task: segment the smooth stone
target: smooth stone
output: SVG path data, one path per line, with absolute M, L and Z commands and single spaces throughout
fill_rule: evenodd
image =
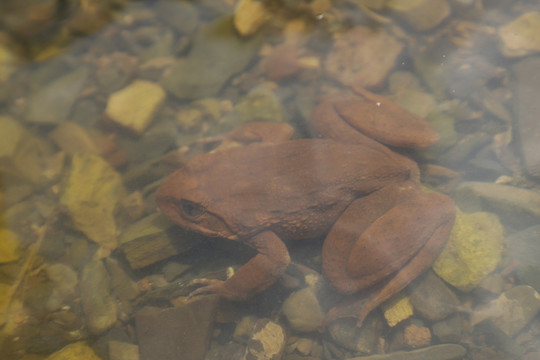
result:
M 238 321 L 233 334 L 233 339 L 238 342 L 244 344 L 248 342 L 253 332 L 254 327 L 258 319 L 253 316 L 244 316 Z
M 56 124 L 65 121 L 71 112 L 73 105 L 77 99 L 89 75 L 89 71 L 86 67 L 81 67 L 45 85 L 32 94 L 28 99 L 27 110 L 25 114 L 25 121 L 38 124 Z
M 109 360 L 139 360 L 139 348 L 137 345 L 118 341 L 109 341 L 108 345 L 109 353 Z
M 265 2 L 254 0 L 240 0 L 235 4 L 234 19 L 234 25 L 237 31 L 243 36 L 248 36 L 253 34 L 272 17 L 272 12 L 268 9 Z
M 519 137 L 518 146 L 520 147 L 524 165 L 528 174 L 540 179 L 540 141 L 538 141 L 540 134 L 540 123 L 537 118 L 538 108 L 538 98 L 536 90 L 540 87 L 540 57 L 530 57 L 514 65 L 513 70 L 517 80 L 515 86 L 515 92 L 513 97 L 516 116 L 514 123 Z
M 110 95 L 105 112 L 108 117 L 116 123 L 140 135 L 150 124 L 154 119 L 155 114 L 159 111 L 166 97 L 165 91 L 158 84 L 143 80 L 136 80 L 124 88 Z
M 111 286 L 112 292 L 118 299 L 126 301 L 135 299 L 141 292 L 141 291 L 138 285 L 135 281 L 131 279 L 118 260 L 111 258 L 107 258 L 105 262 L 107 269 L 110 274 L 111 282 Z
M 372 29 L 364 26 L 357 26 L 336 39 L 333 48 L 328 55 L 324 64 L 324 68 L 327 75 L 345 85 L 353 85 L 365 88 L 371 88 L 380 86 L 386 79 L 390 71 L 394 66 L 397 58 L 403 49 L 403 45 L 391 35 L 381 28 Z M 384 52 L 384 56 L 379 55 Z
M 309 332 L 318 330 L 325 315 L 322 310 L 316 295 L 311 288 L 305 288 L 292 293 L 285 301 L 282 307 L 282 311 L 292 328 L 297 331 L 304 332 Z
M 465 211 L 471 212 L 476 211 L 490 211 L 496 213 L 504 223 L 517 228 L 529 226 L 537 225 L 540 220 L 540 193 L 533 191 L 508 185 L 480 182 L 464 182 L 456 188 L 455 195 L 455 200 L 459 207 Z
M 226 83 L 232 76 L 241 72 L 249 63 L 255 54 L 259 44 L 259 38 L 254 36 L 248 39 L 240 39 L 237 35 L 230 17 L 222 17 L 198 31 L 194 39 L 192 48 L 186 59 L 164 73 L 161 81 L 164 87 L 180 99 L 198 99 L 218 94 Z
M 540 12 L 528 12 L 498 29 L 498 34 L 501 40 L 501 52 L 508 57 L 518 57 L 540 52 Z
M 458 343 L 461 338 L 463 330 L 463 321 L 460 314 L 455 314 L 441 321 L 433 323 L 431 327 L 434 336 L 442 343 Z
M 280 101 L 273 90 L 265 86 L 258 86 L 253 89 L 235 106 L 234 110 L 241 122 L 257 121 L 278 122 L 283 122 L 285 119 L 285 115 Z
M 64 305 L 64 301 L 69 300 L 75 294 L 76 288 L 79 282 L 78 279 L 78 274 L 70 267 L 60 263 L 49 265 L 45 268 L 48 277 L 54 284 L 53 290 L 47 301 L 46 308 L 52 312 L 60 309 Z
M 466 355 L 467 351 L 463 346 L 455 344 L 444 344 L 440 345 L 436 345 L 412 351 L 400 351 L 384 354 L 350 358 L 347 360 L 461 360 Z
M 100 260 L 90 262 L 83 268 L 80 283 L 81 300 L 87 326 L 90 332 L 95 335 L 99 335 L 113 326 L 117 320 L 117 312 L 116 301 L 110 292 L 110 277 L 102 261 Z
M 433 264 L 433 269 L 443 280 L 462 291 L 470 291 L 477 287 L 485 277 L 493 271 L 500 262 L 505 241 L 503 228 L 496 215 L 484 212 L 468 213 L 457 211 L 455 223 L 447 243 L 439 256 Z
M 243 360 L 280 360 L 284 351 L 287 338 L 285 332 L 285 331 L 281 325 L 268 319 L 261 319 L 256 322 L 254 326 L 252 335 L 247 344 L 246 350 L 244 355 Z
M 7 229 L 0 228 L 0 264 L 10 263 L 19 260 L 21 256 L 20 245 L 19 240 L 17 234 Z
M 203 360 L 207 351 L 213 327 L 214 317 L 217 308 L 218 296 L 200 296 L 175 308 L 166 308 L 146 307 L 135 314 L 135 326 L 139 344 L 140 360 L 161 360 L 165 359 L 188 360 Z
M 519 285 L 501 294 L 498 298 L 484 305 L 480 305 L 473 310 L 471 317 L 471 324 L 475 325 L 487 319 L 489 319 L 500 329 L 507 335 L 512 337 L 522 329 L 537 315 L 540 310 L 540 294 L 532 287 L 525 285 Z
M 90 347 L 83 342 L 77 342 L 68 345 L 48 356 L 45 360 L 71 360 L 75 359 L 80 360 L 101 360 Z
M 456 311 L 460 303 L 457 297 L 451 289 L 447 287 L 443 281 L 432 272 L 430 270 L 416 285 L 412 287 L 409 294 L 412 305 L 417 313 L 424 318 L 431 321 L 437 321 L 445 318 Z
M 73 155 L 77 153 L 87 153 L 99 155 L 100 151 L 96 143 L 88 130 L 74 122 L 66 121 L 57 126 L 53 131 L 48 134 L 49 138 L 53 140 L 58 147 L 68 154 Z
M 446 0 L 409 0 L 405 1 L 397 0 L 391 0 L 386 3 L 386 7 L 406 21 L 410 26 L 419 31 L 423 31 L 431 29 L 443 22 L 451 13 L 451 8 Z
M 120 175 L 104 160 L 99 156 L 87 154 L 75 154 L 72 159 L 71 168 L 68 173 L 60 199 L 60 203 L 65 206 L 73 222 L 72 226 L 85 234 L 93 241 L 109 249 L 115 249 L 117 245 L 117 230 L 114 213 L 119 202 L 124 196 L 125 192 Z

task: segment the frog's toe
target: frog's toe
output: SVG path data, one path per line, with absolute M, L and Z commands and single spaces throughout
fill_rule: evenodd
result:
M 219 280 L 211 279 L 194 279 L 189 285 L 203 285 L 203 286 L 193 291 L 188 295 L 188 300 L 198 295 L 205 294 L 216 294 L 220 295 L 224 292 L 224 288 L 223 281 Z

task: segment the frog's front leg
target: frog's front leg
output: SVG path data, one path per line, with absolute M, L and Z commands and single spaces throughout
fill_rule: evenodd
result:
M 358 199 L 349 206 L 330 231 L 323 248 L 323 271 L 330 284 L 343 294 L 352 294 L 365 289 L 376 287 L 375 293 L 356 313 L 359 324 L 376 307 L 404 288 L 429 267 L 438 255 L 447 239 L 455 218 L 455 208 L 451 199 L 442 194 L 435 193 L 425 194 L 417 183 L 407 182 L 386 187 L 366 197 Z M 336 308 L 329 317 L 337 318 L 350 315 L 349 309 L 342 313 Z
M 205 293 L 212 293 L 217 294 L 229 300 L 244 300 L 249 298 L 256 294 L 261 292 L 274 283 L 285 271 L 290 262 L 289 254 L 285 245 L 279 237 L 272 232 L 268 231 L 257 234 L 246 243 L 259 253 L 247 263 L 238 269 L 233 276 L 225 281 L 213 280 L 206 280 L 198 282 L 206 285 L 190 293 L 190 297 Z

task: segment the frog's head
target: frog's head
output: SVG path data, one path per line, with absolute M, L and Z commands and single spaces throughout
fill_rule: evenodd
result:
M 187 169 L 180 169 L 168 177 L 157 191 L 155 195 L 156 202 L 161 211 L 179 225 L 185 228 L 208 236 L 217 237 L 222 237 L 232 240 L 239 240 L 236 234 L 227 223 L 223 216 L 216 211 L 211 209 L 211 200 L 206 192 L 200 190 L 201 185 L 199 179 Z

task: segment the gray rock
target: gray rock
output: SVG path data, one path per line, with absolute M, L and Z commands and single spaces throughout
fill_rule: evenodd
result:
M 218 301 L 218 296 L 202 296 L 174 308 L 167 308 L 145 307 L 136 314 L 135 319 L 136 332 L 139 342 L 140 356 L 141 360 L 161 360 L 166 359 L 189 360 L 203 360 L 207 351 Z
M 224 17 L 217 20 L 199 31 L 195 37 L 192 49 L 187 58 L 165 73 L 162 79 L 163 86 L 179 98 L 184 99 L 196 99 L 216 95 L 223 87 L 230 77 L 240 72 L 248 65 L 258 48 L 259 38 L 241 39 L 236 34 L 230 17 Z
M 377 344 L 382 328 L 382 322 L 380 318 L 372 315 L 367 317 L 360 329 L 356 324 L 356 318 L 339 319 L 334 322 L 328 327 L 328 331 L 333 341 L 347 349 L 355 352 L 359 352 L 367 354 L 373 353 L 377 349 Z
M 517 83 L 515 89 L 514 102 L 515 112 L 517 116 L 515 124 L 519 135 L 519 144 L 527 172 L 532 176 L 540 177 L 540 141 L 537 140 L 540 136 L 540 123 L 538 120 L 539 103 L 538 90 L 540 87 L 540 57 L 530 57 L 518 63 L 514 66 L 514 72 L 517 79 Z
M 460 314 L 456 314 L 441 321 L 437 322 L 432 325 L 432 331 L 434 336 L 442 343 L 456 343 L 460 341 L 463 328 L 463 321 Z
M 78 97 L 81 90 L 89 74 L 88 68 L 81 67 L 49 83 L 35 92 L 29 97 L 25 120 L 32 123 L 45 124 L 52 124 L 59 123 L 66 120 L 70 113 L 73 105 Z
M 77 274 L 70 266 L 58 263 L 50 265 L 45 268 L 48 278 L 54 283 L 54 287 L 47 301 L 46 308 L 52 312 L 60 309 L 64 305 L 64 301 L 67 300 L 75 294 L 75 289 L 78 284 L 78 279 Z
M 305 288 L 291 294 L 285 301 L 282 308 L 283 313 L 294 330 L 304 332 L 309 332 L 318 330 L 325 315 L 322 310 L 318 300 L 315 294 L 311 288 Z
M 111 275 L 111 285 L 113 293 L 121 300 L 131 300 L 135 298 L 140 294 L 140 290 L 136 282 L 131 279 L 123 268 L 117 260 L 113 258 L 106 258 L 106 265 L 108 270 Z
M 478 306 L 471 315 L 471 324 L 475 325 L 487 319 L 509 336 L 513 336 L 523 328 L 537 315 L 540 310 L 540 295 L 532 287 L 524 285 L 519 285 L 503 293 L 499 297 L 484 305 Z
M 459 305 L 459 301 L 457 297 L 450 288 L 446 286 L 444 282 L 431 271 L 426 274 L 426 275 L 412 290 L 410 294 L 410 300 L 416 312 L 426 319 L 428 320 L 435 321 L 441 320 L 456 311 Z
M 109 353 L 109 360 L 139 360 L 139 353 L 138 346 L 136 345 L 118 341 L 109 341 L 108 345 Z
M 428 347 L 412 351 L 399 351 L 386 354 L 350 358 L 347 360 L 461 360 L 465 355 L 467 351 L 463 346 L 455 344 L 443 344 Z
M 516 227 L 521 227 L 535 225 L 540 221 L 540 193 L 534 191 L 506 185 L 478 182 L 465 182 L 457 187 L 455 200 L 461 209 L 468 212 L 481 211 L 479 210 L 495 212 L 498 215 L 503 223 Z
M 168 25 L 172 27 L 182 35 L 189 35 L 196 29 L 198 22 L 198 12 L 196 8 L 188 2 L 168 1 L 158 1 L 155 6 L 155 11 Z
M 91 333 L 96 335 L 104 332 L 110 328 L 117 320 L 117 311 L 115 299 L 110 293 L 110 282 L 109 275 L 102 261 L 93 261 L 87 264 L 82 271 L 80 283 L 82 305 L 86 320 L 87 326 Z

